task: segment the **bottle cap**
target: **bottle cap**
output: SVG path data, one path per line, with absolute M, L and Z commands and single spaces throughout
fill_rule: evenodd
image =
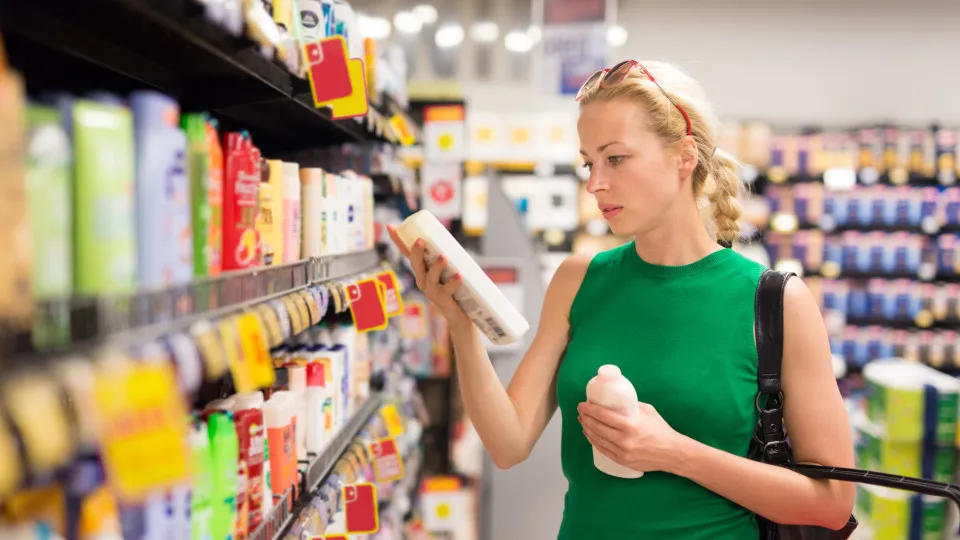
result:
M 612 377 L 621 376 L 621 371 L 617 366 L 608 364 L 600 367 L 598 371 L 598 375 L 605 377 Z
M 308 387 L 321 387 L 325 386 L 324 373 L 323 365 L 316 362 L 312 362 L 306 365 L 306 382 Z

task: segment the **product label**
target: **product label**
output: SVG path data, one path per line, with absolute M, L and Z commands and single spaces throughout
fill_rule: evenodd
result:
M 367 534 L 377 532 L 379 528 L 379 520 L 377 498 L 375 485 L 371 483 L 362 483 L 364 484 L 347 485 L 343 487 L 342 494 L 345 515 L 346 527 L 349 534 Z
M 388 325 L 388 319 L 385 302 L 383 286 L 379 281 L 375 279 L 366 279 L 346 287 L 347 291 L 351 313 L 357 332 L 368 332 L 372 330 L 381 330 Z
M 396 277 L 392 270 L 388 270 L 377 274 L 377 279 L 384 287 L 384 296 L 386 307 L 387 316 L 391 318 L 403 314 L 404 311 L 402 298 L 397 283 Z

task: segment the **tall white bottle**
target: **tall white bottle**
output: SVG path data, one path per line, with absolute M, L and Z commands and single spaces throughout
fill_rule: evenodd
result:
M 587 401 L 611 409 L 623 414 L 638 415 L 638 398 L 635 389 L 628 379 L 623 376 L 617 366 L 608 364 L 600 367 L 597 375 L 588 382 L 586 389 Z M 594 447 L 593 451 L 595 466 L 601 471 L 613 476 L 630 479 L 642 477 L 643 472 L 634 470 L 618 464 L 601 453 Z

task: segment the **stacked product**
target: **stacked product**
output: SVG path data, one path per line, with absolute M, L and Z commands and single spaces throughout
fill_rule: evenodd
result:
M 958 396 L 960 382 L 931 368 L 911 362 L 890 360 L 873 362 L 863 370 L 868 384 L 866 403 L 852 414 L 856 433 L 857 467 L 897 475 L 929 479 L 947 483 L 954 482 L 956 461 Z M 948 502 L 939 498 L 916 495 L 896 490 L 863 486 L 858 488 L 857 514 L 873 532 L 874 538 L 909 539 L 943 538 L 949 532 L 946 528 Z

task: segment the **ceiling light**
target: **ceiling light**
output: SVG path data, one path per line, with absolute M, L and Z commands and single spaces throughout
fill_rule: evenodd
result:
M 530 38 L 526 32 L 514 31 L 509 33 L 505 36 L 504 43 L 505 46 L 509 51 L 517 53 L 525 53 L 530 51 L 533 45 Z
M 539 26 L 531 25 L 527 30 L 527 34 L 532 44 L 536 44 L 540 42 L 542 38 L 542 31 Z
M 394 17 L 394 26 L 399 32 L 408 33 L 418 33 L 422 27 L 422 22 L 420 18 L 411 11 L 398 11 Z
M 415 16 L 420 20 L 422 24 L 427 25 L 434 24 L 438 18 L 438 11 L 434 6 L 426 4 L 422 4 L 414 7 L 412 11 Z
M 442 27 L 437 30 L 435 38 L 437 46 L 443 49 L 453 48 L 461 44 L 464 38 L 464 29 L 458 24 L 451 24 Z
M 615 48 L 624 46 L 627 42 L 628 36 L 627 30 L 623 27 L 618 25 L 614 25 L 607 29 L 606 34 L 606 39 L 609 46 Z
M 472 39 L 479 43 L 488 43 L 496 41 L 499 36 L 499 27 L 495 22 L 489 21 L 481 21 L 475 23 L 471 26 L 470 33 Z
M 370 17 L 364 14 L 357 14 L 357 23 L 361 36 L 365 38 L 369 37 L 376 40 L 381 40 L 386 39 L 390 35 L 392 27 L 389 21 L 382 17 Z

